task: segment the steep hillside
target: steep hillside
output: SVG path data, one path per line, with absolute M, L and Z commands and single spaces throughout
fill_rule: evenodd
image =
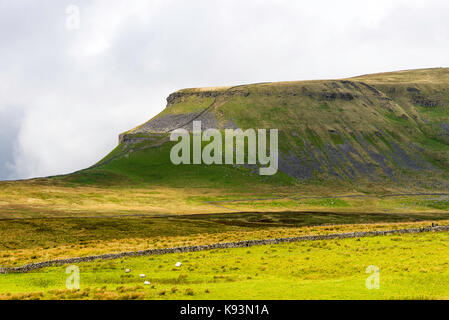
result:
M 167 107 L 154 118 L 138 127 L 120 135 L 120 144 L 110 155 L 88 170 L 69 177 L 73 181 L 80 179 L 96 179 L 103 175 L 114 174 L 121 179 L 151 183 L 186 184 L 208 186 L 226 183 L 230 184 L 248 181 L 250 185 L 256 183 L 270 183 L 310 185 L 320 184 L 353 186 L 385 184 L 406 188 L 443 189 L 449 180 L 449 69 L 439 68 L 376 74 L 338 80 L 310 81 L 267 83 L 225 87 L 180 90 L 167 97 Z M 213 166 L 171 165 L 169 157 L 169 133 L 176 128 L 192 129 L 192 120 L 201 120 L 203 128 L 279 129 L 279 172 L 275 176 L 261 178 L 250 168 L 225 165 Z

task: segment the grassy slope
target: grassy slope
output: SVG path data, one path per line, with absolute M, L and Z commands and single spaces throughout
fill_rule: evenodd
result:
M 107 299 L 323 299 L 410 299 L 449 298 L 447 284 L 449 280 L 448 261 L 448 247 L 449 232 L 352 239 L 319 241 L 235 249 L 135 258 L 79 264 L 81 291 L 65 290 L 65 267 L 54 267 L 25 274 L 0 275 L 0 298 Z M 369 275 L 364 272 L 370 264 L 380 268 L 380 290 L 368 290 L 365 286 L 366 279 Z M 143 286 L 144 279 L 138 277 L 143 272 L 152 285 Z M 178 260 L 183 263 L 181 268 L 173 267 Z M 130 274 L 125 273 L 126 268 L 132 269 Z
M 298 182 L 311 187 L 317 184 L 326 184 L 330 190 L 339 185 L 351 191 L 354 187 L 380 190 L 389 188 L 423 190 L 443 189 L 447 187 L 449 158 L 449 136 L 444 127 L 449 120 L 449 69 L 427 69 L 365 76 L 344 80 L 309 81 L 270 83 L 213 89 L 188 89 L 179 91 L 182 95 L 173 100 L 171 105 L 153 119 L 162 119 L 168 114 L 183 115 L 204 110 L 214 101 L 210 110 L 215 116 L 220 127 L 231 121 L 241 128 L 277 128 L 280 132 L 279 143 L 282 157 L 294 157 L 299 165 L 311 170 L 298 180 L 285 178 L 281 172 L 278 177 L 286 183 L 294 186 Z M 179 185 L 179 179 L 185 178 L 185 168 L 166 165 L 159 173 L 153 165 L 168 157 L 168 150 L 156 147 L 158 158 L 151 151 L 139 149 L 148 147 L 152 143 L 122 146 L 122 157 L 132 149 L 131 154 L 143 153 L 134 157 L 146 158 L 148 167 L 137 165 L 134 173 L 123 161 L 113 166 L 99 167 L 100 171 L 119 174 L 128 177 L 138 172 L 143 182 Z M 235 175 L 223 180 L 227 173 L 220 168 L 212 173 L 204 166 L 188 178 L 191 186 L 208 184 L 214 178 L 220 186 L 233 184 L 237 186 L 249 178 Z M 142 126 L 128 132 L 129 136 L 145 136 Z M 262 183 L 277 182 L 279 179 L 268 179 Z M 252 180 L 249 185 L 257 187 L 257 181 Z M 350 146 L 354 150 L 348 151 L 341 150 Z M 213 99 L 208 95 L 219 94 Z

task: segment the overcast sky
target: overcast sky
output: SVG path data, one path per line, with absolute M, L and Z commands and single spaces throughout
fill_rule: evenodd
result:
M 449 1 L 396 1 L 392 0 L 358 1 L 280 1 L 222 0 L 146 1 L 88 0 L 84 1 L 0 0 L 0 179 L 26 178 L 71 172 L 92 165 L 116 146 L 119 134 L 148 120 L 164 108 L 166 95 L 181 88 L 239 84 L 268 81 L 338 78 L 376 72 L 415 68 L 449 66 Z

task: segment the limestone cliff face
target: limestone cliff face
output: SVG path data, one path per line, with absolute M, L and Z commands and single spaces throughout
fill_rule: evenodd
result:
M 348 179 L 352 180 L 362 179 L 375 182 L 381 180 L 402 181 L 406 179 L 422 179 L 423 174 L 434 177 L 446 171 L 449 165 L 449 69 L 427 69 L 372 75 L 340 80 L 265 83 L 229 87 L 179 90 L 167 97 L 167 106 L 159 115 L 142 125 L 120 136 L 120 142 L 132 145 L 153 139 L 159 141 L 157 135 L 166 135 L 171 131 L 178 128 L 192 129 L 192 121 L 201 120 L 203 129 L 247 128 L 275 128 L 279 130 L 280 159 L 279 170 L 300 180 L 331 177 L 343 180 Z
M 183 128 L 192 131 L 192 125 L 193 121 L 201 121 L 203 130 L 210 128 L 217 128 L 221 129 L 230 128 L 238 128 L 231 120 L 223 124 L 219 123 L 213 109 L 217 105 L 217 100 L 221 100 L 238 96 L 248 96 L 248 91 L 232 90 L 211 90 L 191 89 L 178 91 L 171 94 L 167 97 L 167 104 L 165 110 L 160 114 L 154 118 L 140 126 L 130 131 L 120 135 L 119 140 L 120 143 L 125 142 L 134 141 L 135 137 L 132 137 L 136 134 L 142 134 L 167 133 L 179 128 Z M 192 112 L 183 112 L 182 105 L 190 101 L 195 101 L 200 105 L 194 106 Z M 202 104 L 205 100 L 207 104 Z M 140 141 L 145 138 L 139 138 Z

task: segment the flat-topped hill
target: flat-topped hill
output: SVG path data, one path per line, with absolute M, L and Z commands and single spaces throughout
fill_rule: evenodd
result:
M 189 169 L 170 165 L 168 151 L 168 136 L 171 131 L 178 128 L 192 129 L 192 122 L 200 119 L 203 128 L 278 129 L 280 153 L 279 162 L 279 175 L 290 182 L 311 183 L 324 183 L 329 180 L 344 184 L 375 183 L 389 183 L 430 188 L 440 188 L 446 185 L 449 162 L 449 68 L 435 68 L 374 74 L 345 79 L 329 80 L 263 83 L 226 87 L 200 88 L 179 90 L 168 97 L 166 108 L 154 118 L 140 126 L 121 135 L 119 147 L 96 166 L 94 170 L 108 170 L 109 166 L 132 163 L 132 159 L 139 158 L 141 153 L 157 152 L 157 159 L 164 160 L 168 170 L 181 173 Z M 146 157 L 145 168 L 138 169 L 137 163 L 130 171 L 148 170 L 140 172 L 142 177 L 151 174 L 160 175 L 160 171 L 152 169 L 151 164 L 156 158 Z M 172 175 L 159 176 L 160 181 Z
M 375 74 L 345 79 L 264 83 L 237 86 L 180 90 L 170 95 L 165 109 L 153 119 L 121 135 L 119 145 L 103 159 L 91 167 L 68 175 L 18 182 L 0 183 L 4 193 L 2 209 L 20 216 L 37 212 L 72 212 L 88 214 L 149 212 L 154 213 L 202 213 L 229 212 L 229 204 L 216 204 L 216 200 L 284 198 L 281 202 L 269 201 L 231 206 L 241 211 L 324 210 L 323 206 L 332 210 L 375 212 L 394 209 L 394 212 L 425 211 L 443 208 L 439 202 L 411 200 L 351 200 L 332 199 L 290 201 L 284 197 L 334 197 L 339 195 L 380 196 L 388 194 L 447 194 L 449 179 L 449 69 L 438 68 Z M 177 128 L 191 129 L 193 120 L 201 120 L 203 128 L 279 129 L 279 165 L 277 173 L 271 176 L 260 176 L 258 165 L 237 165 L 173 164 L 170 159 L 170 152 L 175 143 L 169 140 L 171 131 Z

